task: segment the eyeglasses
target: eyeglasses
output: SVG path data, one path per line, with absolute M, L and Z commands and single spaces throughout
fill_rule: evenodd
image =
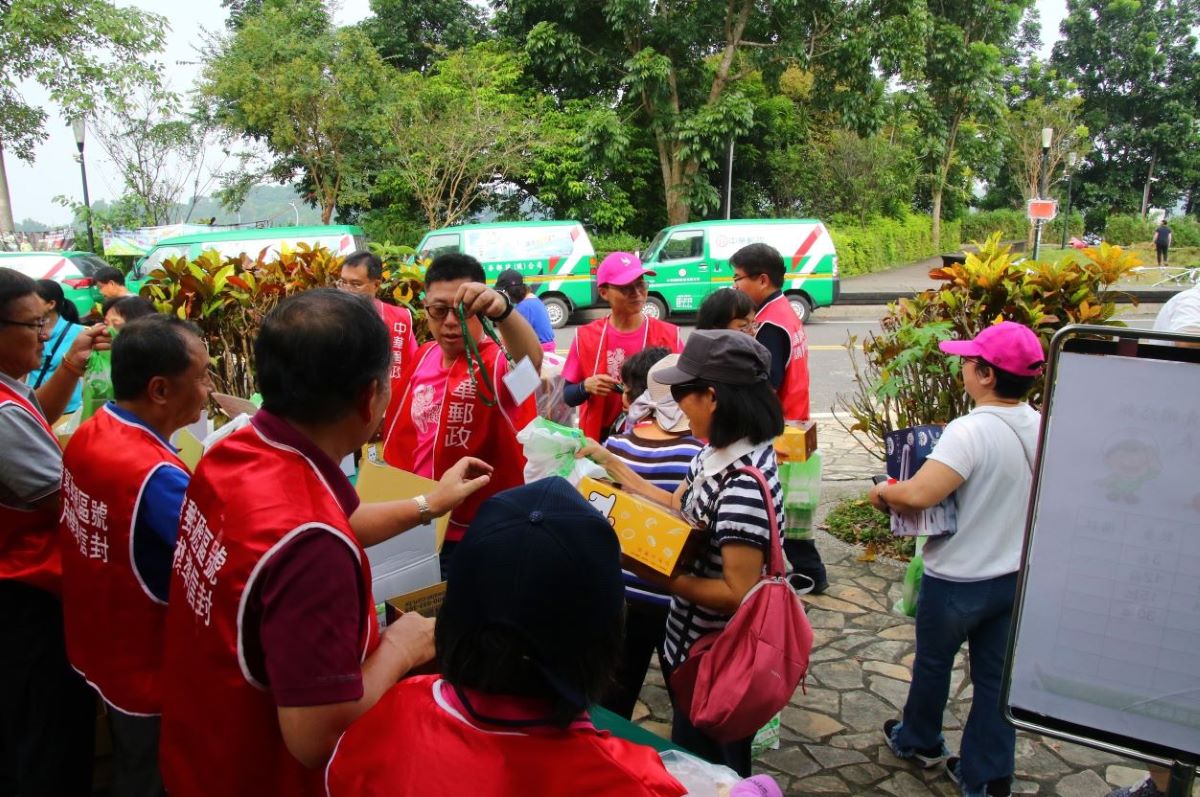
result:
M 48 319 L 44 317 L 32 322 L 24 322 L 5 319 L 0 319 L 0 324 L 25 327 L 42 331 L 48 323 Z
M 635 297 L 640 294 L 648 292 L 648 287 L 646 282 L 643 278 L 626 285 L 621 285 L 609 284 L 609 287 L 618 291 L 623 295 L 627 297 Z
M 453 305 L 436 303 L 434 304 L 428 304 L 424 306 L 427 317 L 439 322 L 445 320 L 453 309 Z
M 743 275 L 737 275 L 733 277 L 732 282 L 735 286 L 742 280 L 751 278 L 750 275 L 741 274 Z
M 369 284 L 365 282 L 359 282 L 342 279 L 339 278 L 335 283 L 338 288 L 346 288 L 354 290 L 360 290 Z

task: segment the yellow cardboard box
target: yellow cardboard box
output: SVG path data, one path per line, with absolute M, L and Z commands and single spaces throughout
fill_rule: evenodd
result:
M 816 421 L 802 421 L 788 422 L 782 435 L 775 438 L 774 445 L 777 456 L 780 460 L 801 462 L 806 461 L 817 448 Z
M 394 597 L 387 601 L 394 609 L 401 613 L 416 612 L 423 616 L 432 618 L 436 617 L 444 601 L 447 584 L 443 581 L 436 584 Z
M 677 513 L 657 503 L 624 491 L 612 483 L 585 477 L 579 483 L 578 490 L 614 527 L 622 551 L 625 555 L 666 575 L 671 575 L 681 566 L 689 563 L 699 543 L 698 537 L 688 523 Z
M 363 502 L 370 503 L 412 498 L 420 494 L 427 495 L 437 486 L 437 482 L 387 465 L 372 446 L 365 446 L 356 483 L 356 491 Z M 449 514 L 439 517 L 434 521 L 438 552 L 442 548 L 449 520 Z

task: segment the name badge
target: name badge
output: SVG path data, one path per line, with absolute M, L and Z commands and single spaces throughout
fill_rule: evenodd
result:
M 503 381 L 514 401 L 519 405 L 531 396 L 539 388 L 541 383 L 540 376 L 527 356 L 509 370 L 507 374 L 503 377 Z

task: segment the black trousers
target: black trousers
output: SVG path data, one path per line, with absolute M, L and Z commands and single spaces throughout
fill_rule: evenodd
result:
M 108 704 L 108 720 L 113 740 L 113 774 L 112 797 L 161 797 L 165 794 L 160 774 L 158 753 L 161 721 L 159 716 L 128 716 Z
M 91 794 L 97 698 L 89 685 L 68 665 L 60 601 L 50 593 L 15 581 L 0 579 L 0 725 L 0 795 L 15 794 L 24 797 L 86 797 Z
M 753 735 L 730 743 L 718 742 L 693 726 L 687 716 L 685 711 L 676 705 L 674 711 L 671 740 L 675 744 L 685 749 L 704 760 L 729 767 L 743 778 L 751 777 Z
M 614 686 L 602 702 L 603 707 L 627 719 L 631 718 L 646 677 L 652 655 L 657 653 L 661 661 L 669 605 L 658 605 L 641 601 L 627 600 L 624 643 L 621 660 L 616 673 Z
M 825 566 L 813 540 L 804 540 L 784 539 L 781 543 L 787 558 L 795 572 L 802 574 L 812 579 L 816 587 L 827 584 L 827 575 Z

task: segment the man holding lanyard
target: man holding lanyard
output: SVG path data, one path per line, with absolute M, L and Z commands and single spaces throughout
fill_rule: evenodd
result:
M 786 421 L 804 421 L 809 419 L 809 379 L 807 339 L 803 326 L 781 291 L 786 271 L 784 261 L 779 252 L 767 244 L 755 243 L 741 248 L 730 257 L 734 288 L 750 296 L 756 307 L 756 340 L 771 352 L 770 382 L 779 397 Z M 828 585 L 825 567 L 812 539 L 789 539 L 784 540 L 783 547 L 793 570 L 813 580 L 813 594 L 823 593 Z
M 621 367 L 626 359 L 647 348 L 661 346 L 677 354 L 682 348 L 678 327 L 646 316 L 642 312 L 648 293 L 645 277 L 656 273 L 644 267 L 636 254 L 614 251 L 602 261 L 596 276 L 600 297 L 610 305 L 610 315 L 580 327 L 569 351 L 563 374 L 565 382 L 564 399 L 569 406 L 579 406 L 579 426 L 588 438 L 603 443 L 622 410 L 620 378 Z

